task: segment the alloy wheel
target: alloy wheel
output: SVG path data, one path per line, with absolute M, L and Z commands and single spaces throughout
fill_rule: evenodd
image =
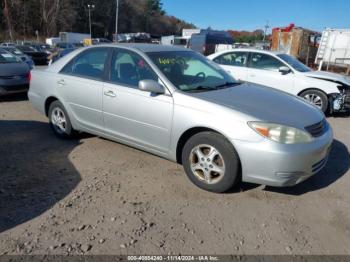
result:
M 221 154 L 215 147 L 208 145 L 203 144 L 197 146 L 193 148 L 190 154 L 190 166 L 193 173 L 197 179 L 208 184 L 215 184 L 219 182 L 223 178 L 225 174 L 225 163 L 223 158 Z
M 308 94 L 304 96 L 304 100 L 305 99 L 312 104 L 313 104 L 317 107 L 321 109 L 322 109 L 323 104 L 322 99 L 321 97 L 315 94 Z
M 57 107 L 56 107 L 52 110 L 51 119 L 52 123 L 54 127 L 55 131 L 61 134 L 66 133 L 67 123 L 66 117 L 65 114 L 61 108 Z

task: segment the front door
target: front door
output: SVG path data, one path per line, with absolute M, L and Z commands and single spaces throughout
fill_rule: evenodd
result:
M 286 65 L 277 59 L 270 55 L 261 53 L 251 53 L 250 60 L 248 64 L 248 74 L 247 72 L 248 80 L 246 81 L 266 86 L 275 88 L 286 92 L 293 93 L 295 77 L 293 71 L 287 74 L 283 74 L 279 72 L 279 68 Z
M 159 81 L 158 77 L 144 59 L 137 53 L 127 50 L 119 48 L 115 48 L 111 64 L 109 81 L 104 84 L 103 93 L 103 112 L 105 127 L 108 134 L 125 141 L 144 148 L 153 150 L 162 153 L 167 153 L 169 148 L 172 123 L 173 113 L 173 99 L 170 93 L 158 95 L 139 90 L 138 85 L 140 80 L 152 80 Z

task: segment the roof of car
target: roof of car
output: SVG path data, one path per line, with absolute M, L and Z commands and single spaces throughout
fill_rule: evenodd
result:
M 280 54 L 284 54 L 284 52 L 276 51 L 264 50 L 252 48 L 236 48 L 234 49 L 230 49 L 219 52 L 216 54 L 221 53 L 225 53 L 234 51 L 235 52 L 255 52 L 269 54 L 279 55 Z
M 117 46 L 124 47 L 134 49 L 147 53 L 152 52 L 161 52 L 180 51 L 193 51 L 182 47 L 181 47 L 166 45 L 153 44 L 135 43 L 119 43 L 117 44 L 108 44 L 98 45 L 101 46 L 106 46 L 119 47 Z

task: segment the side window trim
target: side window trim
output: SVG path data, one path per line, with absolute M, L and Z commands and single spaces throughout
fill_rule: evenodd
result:
M 83 78 L 87 79 L 101 82 L 105 82 L 107 78 L 106 77 L 107 73 L 108 75 L 109 67 L 109 63 L 111 59 L 111 53 L 113 52 L 112 48 L 108 47 L 93 47 L 95 48 L 90 48 L 86 50 L 83 51 L 69 61 L 59 72 L 59 74 L 75 77 L 79 78 Z M 102 73 L 102 78 L 100 79 L 92 77 L 80 75 L 76 75 L 69 73 L 64 72 L 64 70 L 68 67 L 72 66 L 77 60 L 87 53 L 95 50 L 107 50 L 107 58 L 104 65 L 104 69 Z

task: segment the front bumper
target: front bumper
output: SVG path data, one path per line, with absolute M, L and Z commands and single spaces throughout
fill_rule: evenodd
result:
M 316 138 L 313 142 L 305 144 L 299 144 L 291 145 L 281 144 L 265 139 L 259 143 L 234 140 L 232 141 L 239 155 L 242 166 L 242 181 L 247 182 L 279 187 L 293 186 L 305 180 L 321 171 L 326 164 L 333 140 L 333 133 L 331 127 L 327 132 L 320 137 Z

